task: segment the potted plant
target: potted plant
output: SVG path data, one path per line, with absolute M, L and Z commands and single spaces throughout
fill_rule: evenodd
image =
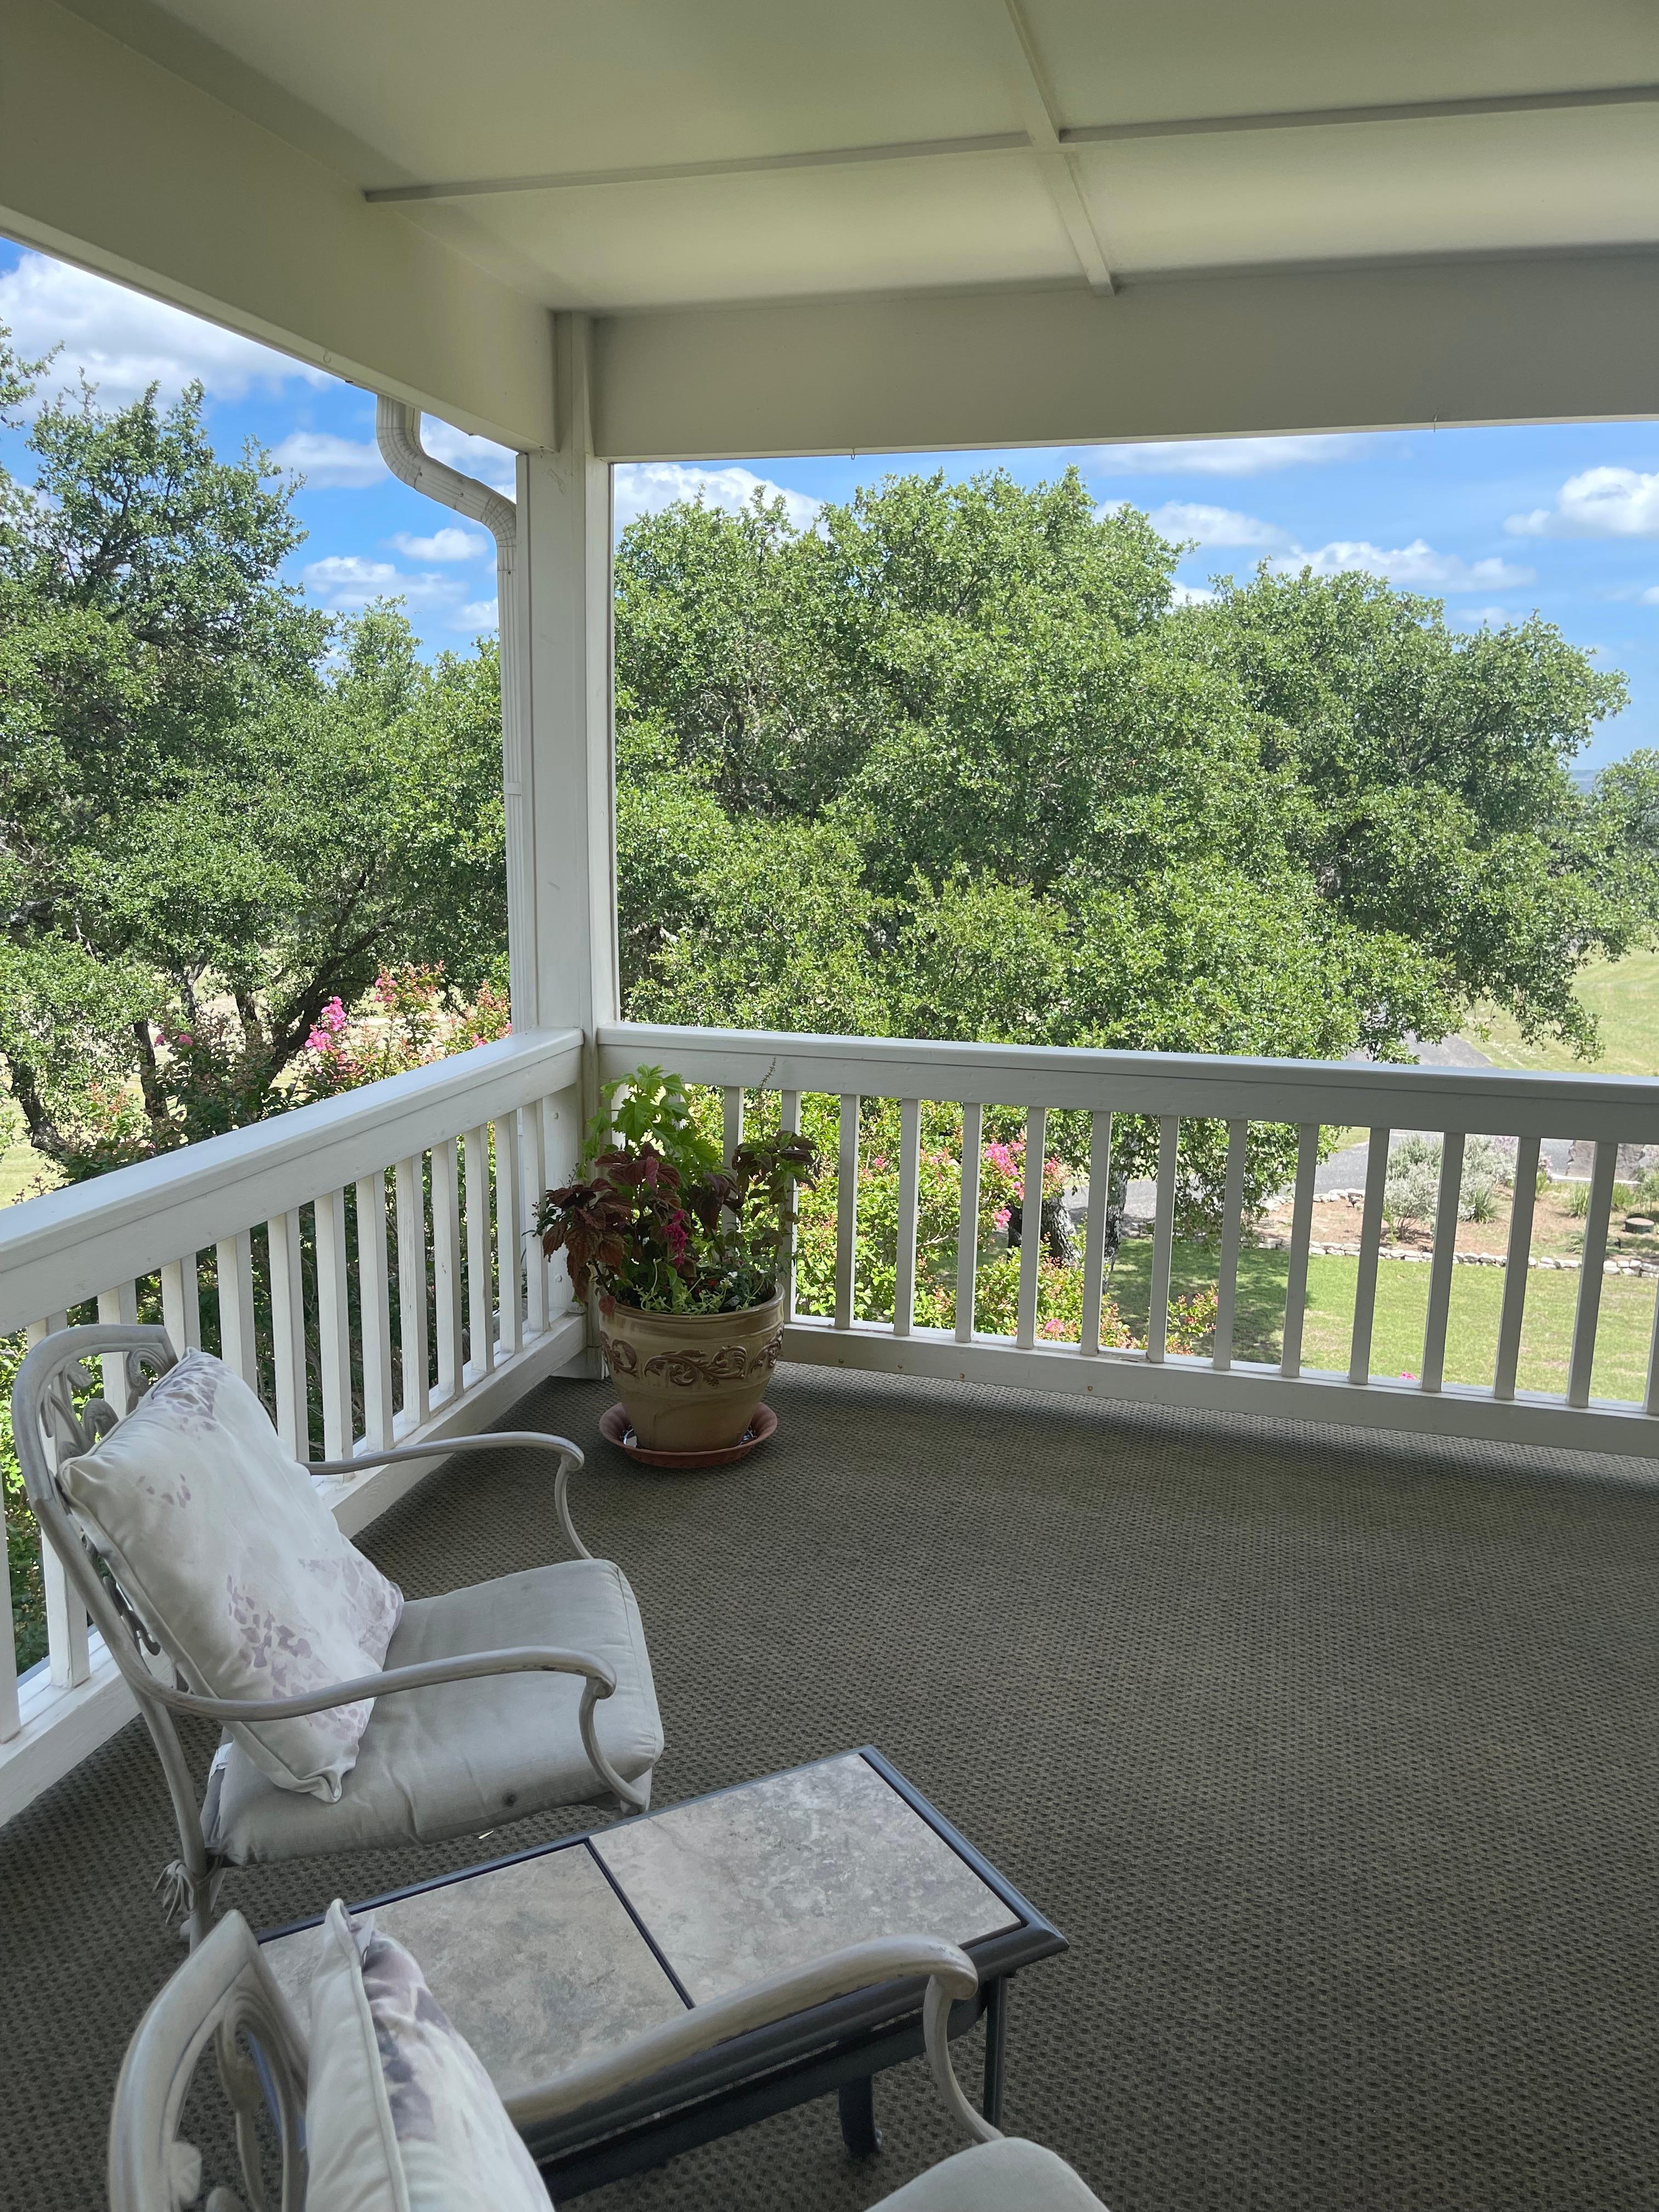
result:
M 586 1130 L 578 1181 L 544 1194 L 536 1220 L 546 1252 L 564 1251 L 577 1298 L 598 1292 L 599 1343 L 639 1446 L 654 1453 L 707 1455 L 742 1443 L 775 1364 L 784 1331 L 779 1266 L 794 1223 L 794 1187 L 816 1176 L 817 1152 L 808 1139 L 790 1133 L 738 1145 L 729 1162 L 697 1128 L 682 1078 L 645 1066 L 604 1086 L 602 1107 Z

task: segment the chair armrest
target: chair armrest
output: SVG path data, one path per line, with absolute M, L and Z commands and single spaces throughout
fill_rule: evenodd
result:
M 283 1698 L 222 1698 L 179 1689 L 152 1678 L 145 1691 L 172 1709 L 225 1723 L 252 1723 L 296 1717 L 362 1700 L 448 1682 L 513 1673 L 549 1670 L 586 1676 L 596 1697 L 609 1697 L 617 1686 L 614 1671 L 599 1657 L 551 1648 L 520 1647 L 428 1661 L 354 1679 Z
M 961 1948 L 927 1936 L 877 1938 L 852 1945 L 803 1966 L 762 1978 L 642 2033 L 619 2050 L 505 2099 L 506 2109 L 520 2130 L 605 2099 L 722 2043 L 857 1990 L 926 1977 L 928 1984 L 923 2007 L 926 2049 L 936 2081 L 955 2116 L 981 2141 L 996 2140 L 1000 2133 L 970 2106 L 954 2074 L 949 2051 L 947 2025 L 951 2002 L 974 1995 L 979 1985 L 977 1969 Z
M 567 1494 L 570 1474 L 585 1464 L 583 1452 L 569 1439 L 538 1431 L 487 1431 L 479 1434 L 446 1439 L 426 1445 L 402 1446 L 361 1452 L 346 1458 L 302 1463 L 307 1474 L 349 1478 L 368 1467 L 395 1462 L 428 1460 L 449 1452 L 529 1448 L 551 1449 L 560 1453 L 561 1462 L 555 1486 L 555 1507 L 565 1537 L 578 1558 L 586 1559 L 592 1557 L 576 1534 L 569 1515 Z
M 515 1673 L 554 1672 L 580 1675 L 586 1680 L 577 1717 L 584 1749 L 592 1766 L 623 1808 L 641 1811 L 649 1797 L 617 1774 L 599 1743 L 594 1717 L 597 1703 L 615 1692 L 616 1673 L 602 1658 L 550 1647 L 520 1647 L 424 1662 L 365 1676 L 285 1698 L 221 1699 L 176 1688 L 147 1674 L 141 1691 L 170 1709 L 228 1724 L 249 1723 L 299 1717 L 365 1699 L 451 1682 Z

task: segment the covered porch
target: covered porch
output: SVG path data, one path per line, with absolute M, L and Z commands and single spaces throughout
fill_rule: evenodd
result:
M 897 1760 L 1072 1938 L 1017 1995 L 1008 2113 L 1116 2205 L 1646 2205 L 1656 2170 L 1651 1804 L 1659 1320 L 1611 1385 L 1605 1333 L 1620 1147 L 1659 1146 L 1659 1084 L 1632 1079 L 648 1028 L 621 1019 L 616 924 L 611 469 L 627 462 L 1650 416 L 1659 314 L 1651 212 L 1658 47 L 1623 8 L 1522 8 L 1497 56 L 1483 9 L 1436 9 L 1431 40 L 1391 18 L 1300 8 L 1113 11 L 1047 0 L 982 8 L 646 10 L 653 44 L 604 33 L 583 9 L 483 10 L 459 58 L 444 11 L 250 20 L 233 6 L 17 0 L 0 92 L 0 228 L 343 374 L 376 396 L 387 465 L 493 530 L 499 554 L 512 1037 L 0 1213 L 0 1335 L 151 1313 L 240 1370 L 301 1460 L 429 1445 L 429 1455 L 328 1486 L 337 1517 L 414 1595 L 545 1559 L 551 1507 L 531 1467 L 465 1450 L 491 1427 L 567 1431 L 589 1452 L 583 1523 L 634 1579 L 650 1629 L 668 1736 L 659 1802 L 866 1741 Z M 606 1449 L 593 1319 L 526 1232 L 539 1194 L 569 1172 L 601 1082 L 651 1060 L 720 1093 L 726 1134 L 837 1101 L 833 1287 L 788 1310 L 775 1443 L 718 1478 L 655 1478 Z M 100 2196 L 108 2097 L 126 2035 L 178 1956 L 148 1887 L 167 1849 L 166 1800 L 120 1677 L 49 1559 L 43 1662 L 19 1672 L 9 1608 L 0 1613 L 0 1922 L 5 1953 L 3 2163 L 53 2212 Z M 916 2068 L 892 2077 L 888 2168 L 851 2169 L 816 2107 L 614 2189 L 616 2203 L 865 2204 L 948 2147 Z M 1025 1239 L 1006 1327 L 975 1317 L 980 1128 L 987 1109 L 1018 1109 L 1031 1158 L 1060 1114 L 1087 1135 L 1076 1334 L 1039 1324 L 1040 1239 Z M 1474 1380 L 1449 1363 L 1462 1148 L 1474 1135 L 1510 1145 L 1515 1198 L 1490 1364 Z M 1433 1253 L 1410 1371 L 1375 1354 L 1390 1133 L 1443 1139 Z M 1586 1145 L 1587 1201 L 1559 1377 L 1540 1388 L 1525 1363 L 1533 1194 L 1542 1145 Z M 1142 1341 L 1100 1341 L 1115 1120 L 1157 1125 Z M 1369 1147 L 1351 1304 L 1335 1349 L 1307 1328 L 1321 1132 Z M 1203 1123 L 1226 1163 L 1211 1326 L 1194 1350 L 1171 1340 L 1183 1128 Z M 1249 1130 L 1296 1131 L 1279 1304 L 1267 1350 L 1240 1321 Z M 891 1104 L 899 1133 L 891 1294 L 873 1316 L 860 1304 L 860 1103 Z M 952 1280 L 929 1282 L 918 1241 L 923 1111 L 960 1113 L 960 1234 Z M 423 415 L 516 450 L 516 502 L 432 460 Z M 237 1901 L 261 1925 L 313 1903 L 303 1870 L 240 1876 Z M 464 1862 L 460 1846 L 364 1868 L 361 1893 Z
M 687 1479 L 637 1470 L 598 1441 L 606 1385 L 539 1384 L 511 1408 L 512 1425 L 561 1429 L 590 1452 L 574 1504 L 594 1547 L 625 1563 L 651 1629 L 668 1735 L 659 1803 L 872 1741 L 1055 1920 L 1072 1949 L 1018 1978 L 1009 2026 L 1007 2125 L 1059 2149 L 1109 2204 L 1644 2207 L 1656 2159 L 1652 1821 L 1659 1536 L 1651 1476 L 1612 1460 L 786 1365 L 775 1389 L 781 1424 L 769 1451 L 724 1474 Z M 0 2160 L 28 2203 L 67 2210 L 101 2198 L 104 2117 L 130 2025 L 181 1954 L 149 1889 L 172 1837 L 159 1769 L 135 1723 L 0 1832 L 7 1954 Z M 597 2205 L 861 2206 L 957 2146 L 920 2060 L 878 2082 L 887 2150 L 865 2167 L 847 2160 L 830 2098 L 581 2200 Z M 368 1532 L 367 1548 L 414 1595 L 534 1564 L 558 1549 L 544 1470 L 525 1458 L 457 1457 Z M 230 1877 L 234 1902 L 259 1926 L 316 1909 L 319 1881 L 372 1894 L 568 1828 L 556 1814 L 471 1843 Z

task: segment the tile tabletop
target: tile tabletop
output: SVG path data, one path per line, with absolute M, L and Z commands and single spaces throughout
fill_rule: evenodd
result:
M 704 2002 L 768 1974 L 805 1964 L 845 1945 L 877 1936 L 919 1934 L 963 1944 L 1019 1924 L 1018 1917 L 863 1756 L 854 1753 L 676 1807 L 593 1836 L 592 1844 L 695 2002 Z
M 431 1990 L 505 2095 L 621 2046 L 648 2027 L 684 2014 L 683 2001 L 586 1846 L 576 1844 L 511 1863 L 472 1877 L 420 1891 L 372 1909 L 376 1929 L 405 1946 L 419 1962 Z M 263 1954 L 303 2024 L 309 2017 L 308 1985 L 319 1931 L 314 1926 L 265 1942 Z

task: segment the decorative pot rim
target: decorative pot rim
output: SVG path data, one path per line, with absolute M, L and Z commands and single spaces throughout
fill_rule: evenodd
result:
M 752 1306 L 709 1314 L 696 1314 L 648 1310 L 613 1299 L 609 1314 L 601 1306 L 601 1319 L 612 1328 L 623 1315 L 635 1323 L 698 1334 L 737 1325 L 762 1326 L 783 1304 L 783 1293 L 779 1291 L 766 1301 Z

